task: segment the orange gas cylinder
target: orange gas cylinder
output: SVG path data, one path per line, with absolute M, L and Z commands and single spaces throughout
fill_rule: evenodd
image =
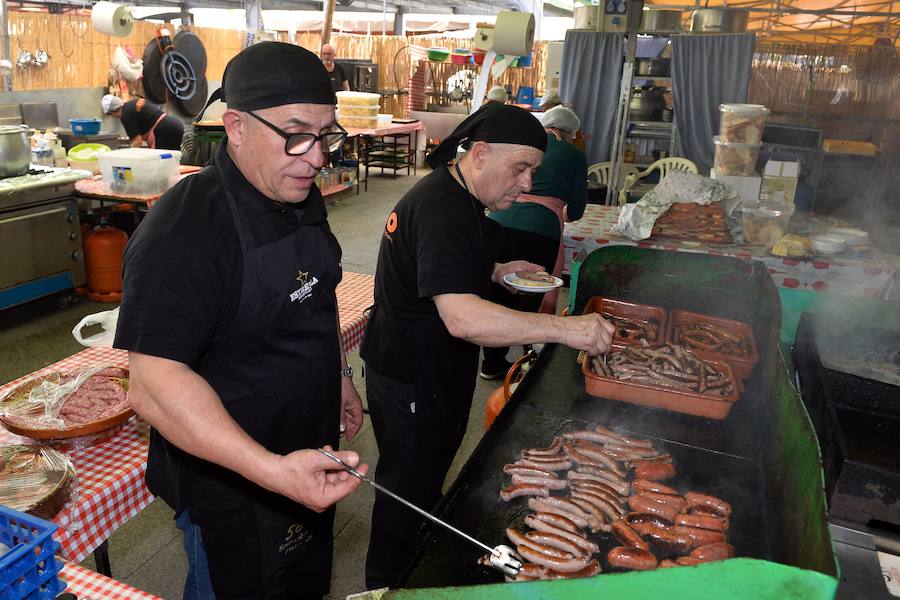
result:
M 120 302 L 122 289 L 121 274 L 123 256 L 128 237 L 124 231 L 111 227 L 97 227 L 83 238 L 88 293 L 87 298 L 93 301 L 104 302 Z

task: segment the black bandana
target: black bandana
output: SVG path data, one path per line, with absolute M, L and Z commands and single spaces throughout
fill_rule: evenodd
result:
M 545 152 L 547 141 L 547 135 L 541 123 L 529 112 L 511 105 L 488 103 L 468 117 L 428 155 L 427 161 L 433 169 L 455 158 L 458 146 L 464 141 L 471 142 L 480 141 L 531 146 Z
M 250 111 L 293 103 L 336 104 L 336 99 L 326 71 L 320 59 L 313 53 L 297 45 L 278 42 L 262 42 L 244 49 L 230 60 L 226 67 L 223 77 L 222 87 L 211 96 L 207 105 L 220 98 L 229 108 L 244 111 Z

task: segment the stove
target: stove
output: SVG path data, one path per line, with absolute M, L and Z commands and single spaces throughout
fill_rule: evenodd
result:
M 4 267 L 0 274 L 0 310 L 38 298 L 83 285 L 85 281 L 85 274 L 79 217 L 74 195 L 74 182 L 91 176 L 91 172 L 33 165 L 26 174 L 0 179 L 0 253 L 4 258 Z
M 825 318 L 804 312 L 801 319 L 793 352 L 801 394 L 819 438 L 831 515 L 835 518 L 866 525 L 882 523 L 900 529 L 900 387 L 892 382 L 900 382 L 900 369 L 895 363 L 900 345 L 900 331 L 890 328 L 891 320 L 867 313 L 861 320 Z M 885 303 L 884 311 L 895 310 L 896 304 Z M 869 323 L 879 323 L 877 330 Z

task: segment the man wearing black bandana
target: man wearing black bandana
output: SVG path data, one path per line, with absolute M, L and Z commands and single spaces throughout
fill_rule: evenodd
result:
M 478 367 L 479 345 L 498 346 L 556 341 L 596 355 L 608 350 L 614 328 L 597 314 L 564 318 L 551 315 L 518 312 L 484 300 L 491 282 L 501 283 L 505 274 L 517 271 L 539 272 L 547 267 L 521 261 L 495 264 L 499 225 L 485 216 L 485 210 L 507 210 L 521 193 L 529 192 L 533 172 L 539 165 L 548 139 L 541 125 L 531 114 L 511 105 L 489 104 L 467 118 L 428 158 L 434 171 L 422 179 L 400 200 L 388 218 L 380 248 L 376 276 L 374 307 L 360 354 L 366 362 L 367 401 L 380 453 L 375 480 L 427 510 L 439 500 L 443 483 L 466 428 Z M 367 588 L 396 587 L 414 556 L 419 516 L 380 494 L 375 501 L 366 569 Z M 455 165 L 449 166 L 460 144 L 468 151 Z
M 362 425 L 362 406 L 340 345 L 335 289 L 341 278 L 341 249 L 328 227 L 323 200 L 314 178 L 329 154 L 347 137 L 334 117 L 335 97 L 325 70 L 317 56 L 297 46 L 267 41 L 244 50 L 228 62 L 219 93 L 228 107 L 222 117 L 227 136 L 203 171 L 181 181 L 162 197 L 132 237 L 125 252 L 123 294 L 114 346 L 129 350 L 130 382 L 129 399 L 134 409 L 152 425 L 146 480 L 148 487 L 174 509 L 190 564 L 183 597 L 188 600 L 321 598 L 330 589 L 334 504 L 360 485 L 315 448 L 337 448 L 341 429 L 349 439 Z M 354 452 L 336 453 L 353 466 L 360 461 Z

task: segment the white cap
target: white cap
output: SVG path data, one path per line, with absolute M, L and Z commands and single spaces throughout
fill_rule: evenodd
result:
M 554 128 L 566 132 L 575 133 L 580 126 L 580 118 L 568 107 L 560 105 L 553 108 L 545 112 L 541 122 L 545 128 Z
M 109 114 L 112 112 L 117 110 L 122 107 L 123 103 L 121 99 L 111 94 L 108 94 L 103 96 L 101 100 L 101 105 L 102 109 L 105 114 Z
M 557 105 L 563 103 L 558 93 L 557 89 L 553 88 L 549 88 L 546 92 L 542 98 L 539 106 L 541 107 L 545 106 L 550 103 Z
M 488 92 L 487 95 L 487 100 L 504 103 L 508 101 L 508 95 L 504 87 L 498 85 L 494 85 Z

